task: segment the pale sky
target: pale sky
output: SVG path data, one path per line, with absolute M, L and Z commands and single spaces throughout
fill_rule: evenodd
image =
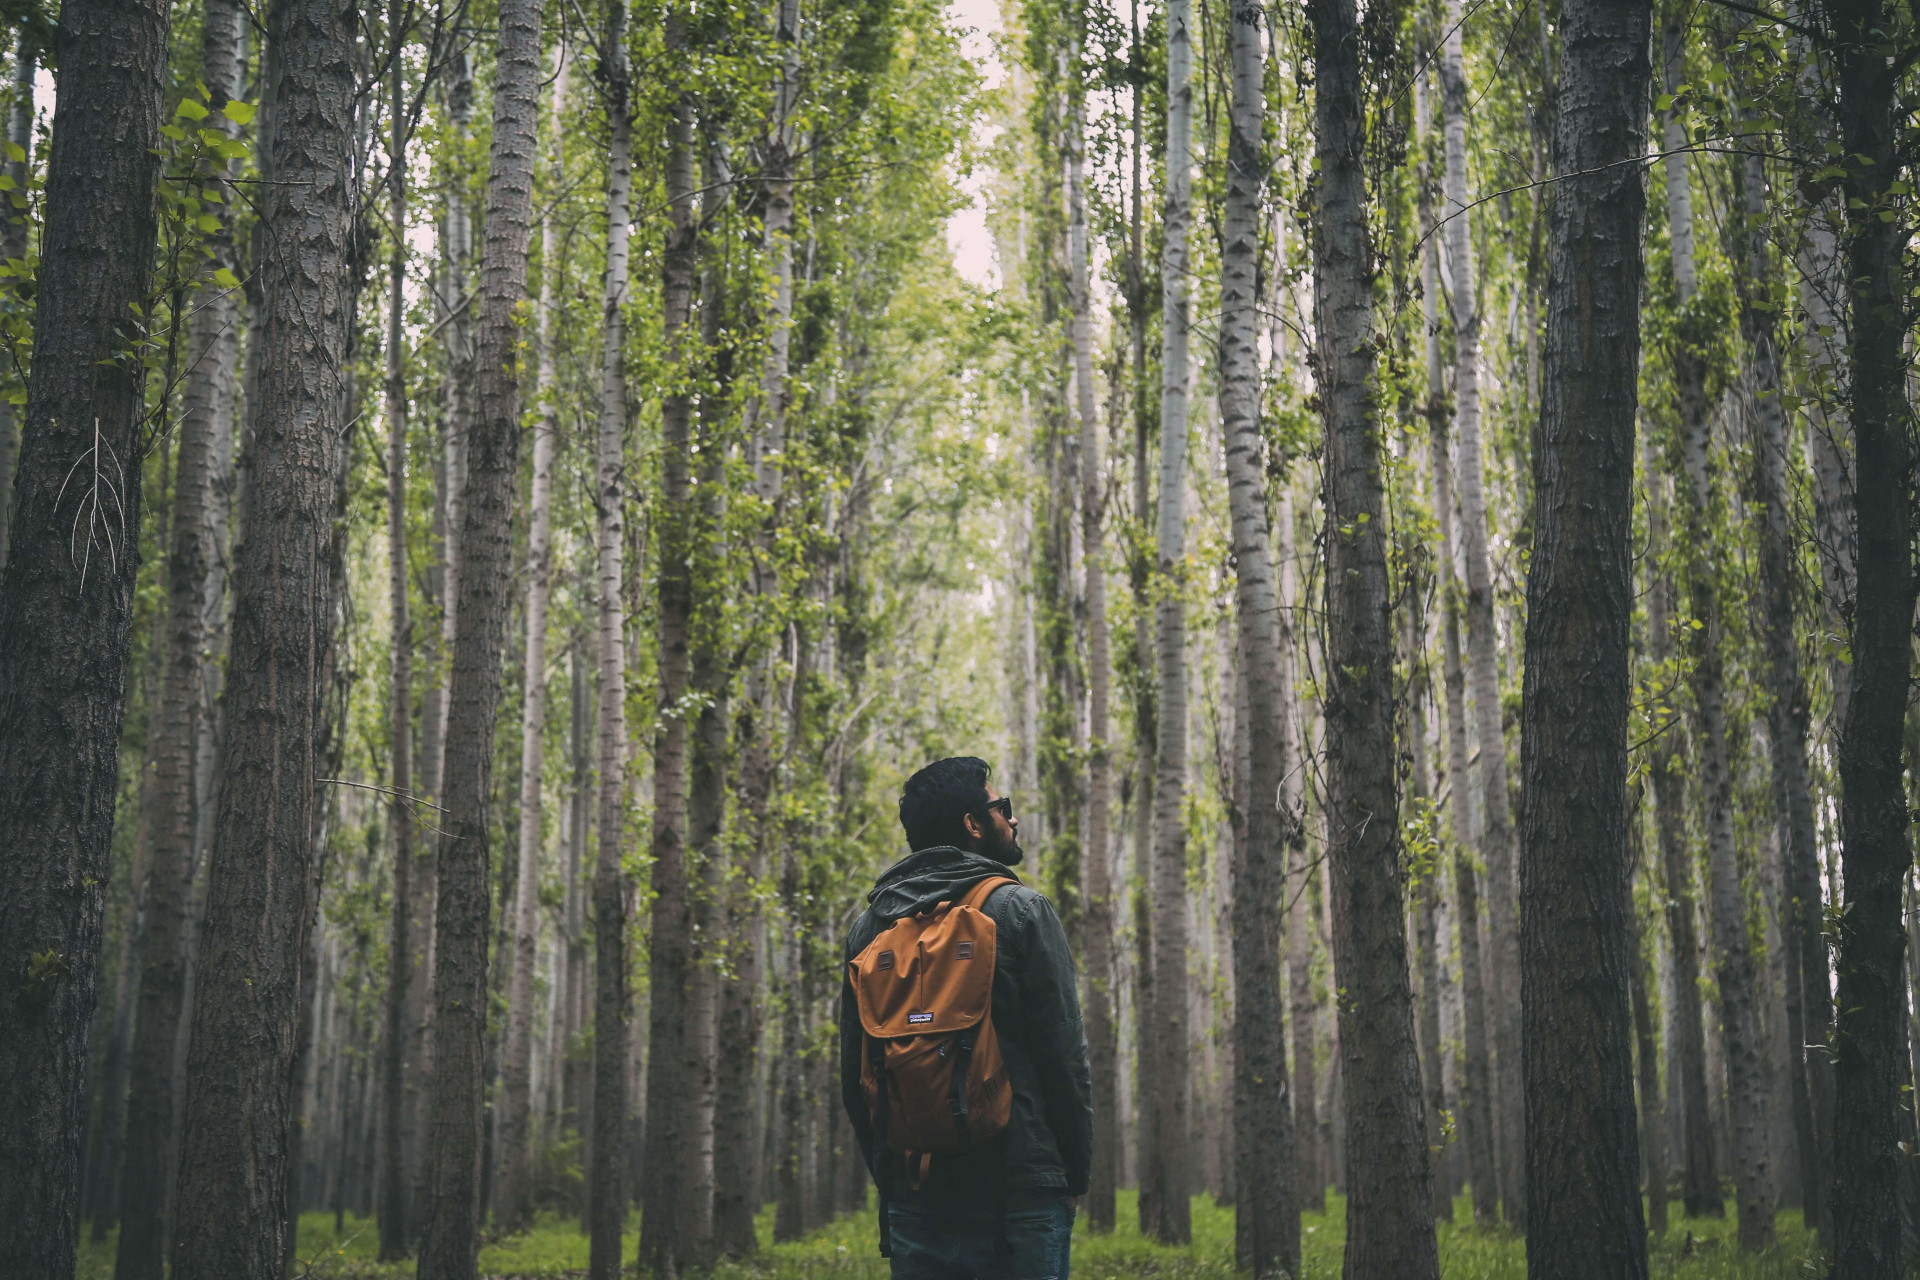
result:
M 991 238 L 986 225 L 986 172 L 977 172 L 963 182 L 963 190 L 973 198 L 972 205 L 953 214 L 948 220 L 947 237 L 957 271 L 965 280 L 987 290 L 998 290 L 1000 281 Z M 997 87 L 1005 76 L 991 39 L 1002 31 L 998 0 L 949 0 L 948 20 L 962 30 L 962 49 L 980 66 L 987 89 Z M 981 125 L 977 142 L 990 138 L 989 126 Z

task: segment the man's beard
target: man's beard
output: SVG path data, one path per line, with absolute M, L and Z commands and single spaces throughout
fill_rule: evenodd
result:
M 979 849 L 980 854 L 1009 867 L 1020 865 L 1024 859 L 1024 851 L 1019 844 L 1017 837 L 1011 837 L 1003 842 L 998 839 L 996 834 L 983 841 Z

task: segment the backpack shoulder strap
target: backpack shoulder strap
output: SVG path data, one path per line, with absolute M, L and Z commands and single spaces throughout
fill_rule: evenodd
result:
M 953 904 L 955 908 L 966 907 L 982 910 L 988 898 L 999 888 L 1005 885 L 1015 885 L 1022 883 L 1014 876 L 991 876 L 976 883 L 969 891 Z

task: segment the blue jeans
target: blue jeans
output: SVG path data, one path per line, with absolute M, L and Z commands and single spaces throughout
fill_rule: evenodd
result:
M 896 1203 L 889 1206 L 892 1280 L 1069 1280 L 1071 1234 L 1075 1215 L 1074 1205 L 1064 1193 L 1009 1205 L 1004 1216 L 942 1213 Z

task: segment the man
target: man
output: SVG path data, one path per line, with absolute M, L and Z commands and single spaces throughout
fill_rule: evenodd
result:
M 966 1151 L 935 1156 L 925 1168 L 909 1172 L 902 1157 L 879 1147 L 861 1085 L 863 1034 L 851 981 L 843 977 L 840 1032 L 842 1097 L 874 1177 L 885 1193 L 893 1280 L 1068 1280 L 1070 1237 L 1077 1201 L 1089 1183 L 1092 1134 L 1090 1071 L 1073 961 L 1060 920 L 1047 898 L 1022 884 L 994 889 L 981 908 L 995 924 L 997 943 L 990 1010 L 1013 1091 L 1008 1128 Z M 979 758 L 961 757 L 935 761 L 907 779 L 898 811 L 912 853 L 881 875 L 846 940 L 845 959 L 851 961 L 896 920 L 931 911 L 1024 860 L 1010 798 L 997 796 L 987 784 L 990 767 Z

